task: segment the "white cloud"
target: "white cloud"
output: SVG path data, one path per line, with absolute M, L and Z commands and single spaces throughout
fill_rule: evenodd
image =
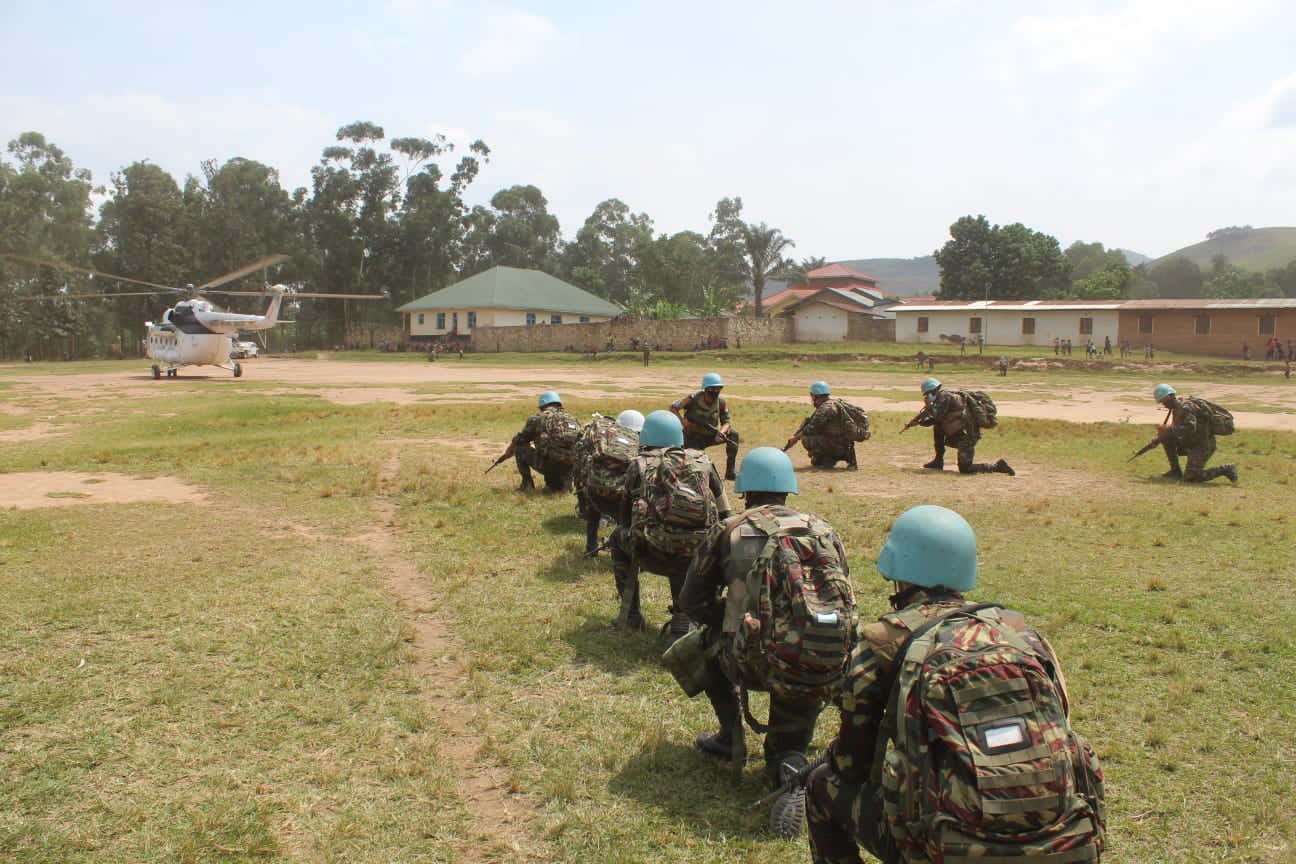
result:
M 1092 110 L 1104 106 L 1122 92 L 1138 85 L 1145 76 L 1148 68 L 1193 44 L 1222 41 L 1252 24 L 1261 15 L 1278 5 L 1277 0 L 1234 0 L 1226 5 L 1213 0 L 1132 0 L 1110 12 L 1055 15 L 1027 15 L 1014 23 L 1012 40 L 1000 49 L 1003 53 L 990 62 L 997 76 L 1006 83 L 1028 84 L 1040 71 L 1058 73 L 1078 69 L 1087 83 L 1082 86 L 1081 107 Z
M 559 43 L 562 35 L 559 29 L 549 18 L 523 10 L 501 6 L 491 6 L 481 20 L 481 32 L 477 39 L 469 43 L 460 54 L 458 66 L 461 73 L 468 78 L 498 77 L 541 60 L 553 46 Z
M 1186 144 L 1178 156 L 1167 159 L 1158 172 L 1161 180 L 1167 184 L 1199 182 L 1219 178 L 1235 183 L 1253 185 L 1280 182 L 1290 186 L 1295 178 L 1291 166 L 1291 153 L 1296 151 L 1296 123 L 1292 123 L 1291 113 L 1296 100 L 1296 72 L 1270 85 L 1263 93 L 1231 109 L 1202 135 Z M 1275 122 L 1285 110 L 1289 121 L 1285 124 Z

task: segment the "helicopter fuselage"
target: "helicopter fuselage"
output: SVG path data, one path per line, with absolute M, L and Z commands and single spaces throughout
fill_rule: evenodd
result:
M 181 301 L 165 312 L 161 323 L 148 322 L 146 326 L 145 350 L 148 357 L 164 365 L 167 376 L 171 378 L 180 367 L 192 365 L 214 365 L 230 369 L 237 378 L 242 374 L 238 363 L 231 363 L 230 352 L 240 330 L 263 330 L 276 325 L 285 287 L 277 285 L 270 288 L 272 299 L 266 315 L 244 315 L 218 311 L 209 301 L 198 299 Z M 153 370 L 155 379 L 161 375 L 161 365 L 154 365 Z

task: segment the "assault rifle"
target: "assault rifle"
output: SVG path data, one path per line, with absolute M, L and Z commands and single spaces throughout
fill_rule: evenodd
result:
M 784 794 L 803 786 L 810 773 L 821 765 L 825 764 L 828 758 L 828 752 L 826 751 L 818 757 L 788 776 L 783 783 L 765 796 L 753 802 L 748 806 L 748 810 L 758 810 L 768 805 Z
M 598 547 L 593 550 L 583 553 L 583 558 L 592 559 L 597 557 L 599 552 L 609 550 L 612 546 L 618 530 L 614 528 L 600 544 Z
M 799 437 L 808 423 L 810 418 L 805 419 L 794 433 L 788 440 L 782 449 L 784 453 L 791 449 L 800 439 Z
M 910 428 L 921 424 L 923 420 L 931 418 L 931 405 L 926 406 L 903 427 L 900 434 L 902 434 Z
M 488 474 L 492 469 L 513 456 L 517 446 L 511 442 L 505 452 L 495 459 L 487 469 L 482 473 Z
M 1131 462 L 1146 453 L 1162 444 L 1162 440 L 1160 434 L 1145 444 L 1130 457 L 1126 462 Z
M 733 440 L 729 434 L 721 431 L 719 427 L 708 423 L 698 423 L 697 425 L 704 427 L 714 435 L 724 440 L 727 444 L 736 445 L 737 442 Z
M 1128 459 L 1127 463 L 1133 461 L 1144 454 L 1154 449 L 1162 444 L 1167 433 L 1167 424 L 1170 420 L 1173 413 L 1173 408 L 1167 412 L 1165 420 L 1155 436 Z

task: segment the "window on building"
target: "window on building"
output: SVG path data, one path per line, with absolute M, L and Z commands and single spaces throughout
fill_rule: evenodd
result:
M 444 312 L 438 312 L 436 315 L 436 329 L 440 330 L 444 330 L 446 317 Z
M 550 319 L 550 324 L 562 324 L 562 314 L 551 314 Z
M 417 322 L 420 326 L 424 324 L 425 317 L 423 313 L 419 313 L 417 317 Z
M 470 330 L 476 327 L 477 315 L 476 311 L 469 311 L 467 314 L 467 325 Z
M 1276 329 L 1276 316 L 1271 314 L 1259 315 L 1259 334 L 1263 336 L 1274 336 Z
M 527 312 L 525 322 L 527 326 L 531 326 L 535 325 L 536 321 L 536 317 L 535 313 Z
M 590 318 L 587 316 L 580 316 L 579 323 L 585 324 L 586 323 L 590 323 Z
M 1141 334 L 1153 334 L 1153 315 L 1150 313 L 1141 313 L 1138 318 L 1138 332 Z
M 1194 332 L 1198 335 L 1209 335 L 1211 331 L 1211 317 L 1207 314 L 1195 315 L 1195 325 Z
M 1079 333 L 1082 335 L 1093 335 L 1093 319 L 1090 317 L 1083 317 L 1079 319 Z
M 1021 331 L 1023 335 L 1033 335 L 1036 331 L 1036 323 L 1034 317 L 1023 317 L 1022 322 Z
M 917 320 L 917 333 L 929 333 L 929 318 L 926 316 L 919 316 Z
M 452 329 L 457 332 L 458 328 L 458 311 L 452 313 Z
M 969 319 L 969 324 L 968 331 L 972 334 L 980 334 L 982 331 L 982 318 L 978 317 L 973 317 Z

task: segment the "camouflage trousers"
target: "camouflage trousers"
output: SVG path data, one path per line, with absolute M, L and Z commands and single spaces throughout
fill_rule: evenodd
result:
M 545 487 L 551 491 L 566 491 L 570 486 L 573 466 L 545 460 L 532 445 L 518 446 L 515 452 L 515 463 L 524 488 L 533 487 L 532 468 L 544 477 Z
M 620 600 L 619 625 L 638 629 L 644 624 L 640 601 L 640 573 L 644 570 L 666 576 L 669 582 L 671 599 L 670 610 L 675 611 L 675 601 L 683 585 L 691 558 L 668 556 L 658 552 L 630 535 L 629 531 L 618 528 L 611 549 L 614 571 L 614 583 Z
M 738 432 L 731 427 L 728 433 L 729 439 L 724 443 L 726 454 L 725 476 L 730 478 L 734 475 L 740 440 Z M 685 448 L 705 451 L 706 449 L 717 445 L 714 434 L 704 429 L 701 434 L 694 434 L 686 429 L 684 435 L 684 444 Z
M 996 470 L 994 464 L 984 463 L 975 463 L 975 450 L 980 437 L 979 432 L 971 433 L 965 431 L 947 438 L 938 424 L 933 427 L 933 434 L 935 454 L 935 461 L 942 462 L 946 446 L 957 448 L 957 466 L 960 474 L 992 473 Z
M 1206 468 L 1206 464 L 1216 451 L 1216 443 L 1212 435 L 1207 440 L 1195 445 L 1180 446 L 1171 438 L 1164 441 L 1162 445 L 1172 470 L 1180 470 L 1179 455 L 1186 456 L 1186 464 L 1182 469 L 1184 482 L 1204 482 L 1225 474 L 1220 468 Z
M 818 718 L 826 703 L 817 697 L 795 699 L 777 696 L 771 693 L 768 700 L 768 716 L 762 746 L 766 778 L 772 788 L 782 782 L 779 770 L 780 757 L 787 753 L 806 754 L 813 740 Z M 736 671 L 732 655 L 723 647 L 718 654 L 708 657 L 707 663 L 711 668 L 707 677 L 712 682 L 704 689 L 716 716 L 721 739 L 732 741 L 735 734 L 742 731 L 743 719 L 741 705 L 734 680 L 741 677 Z M 717 638 L 716 634 L 709 632 L 707 638 Z
M 903 859 L 892 838 L 883 816 L 881 786 L 851 784 L 842 779 L 828 763 L 818 766 L 807 779 L 806 811 L 811 857 L 814 864 L 861 864 L 860 846 L 885 864 L 902 864 Z
M 814 467 L 827 468 L 834 467 L 838 461 L 845 461 L 848 467 L 856 465 L 855 442 L 847 438 L 818 435 L 806 435 L 801 439 Z

